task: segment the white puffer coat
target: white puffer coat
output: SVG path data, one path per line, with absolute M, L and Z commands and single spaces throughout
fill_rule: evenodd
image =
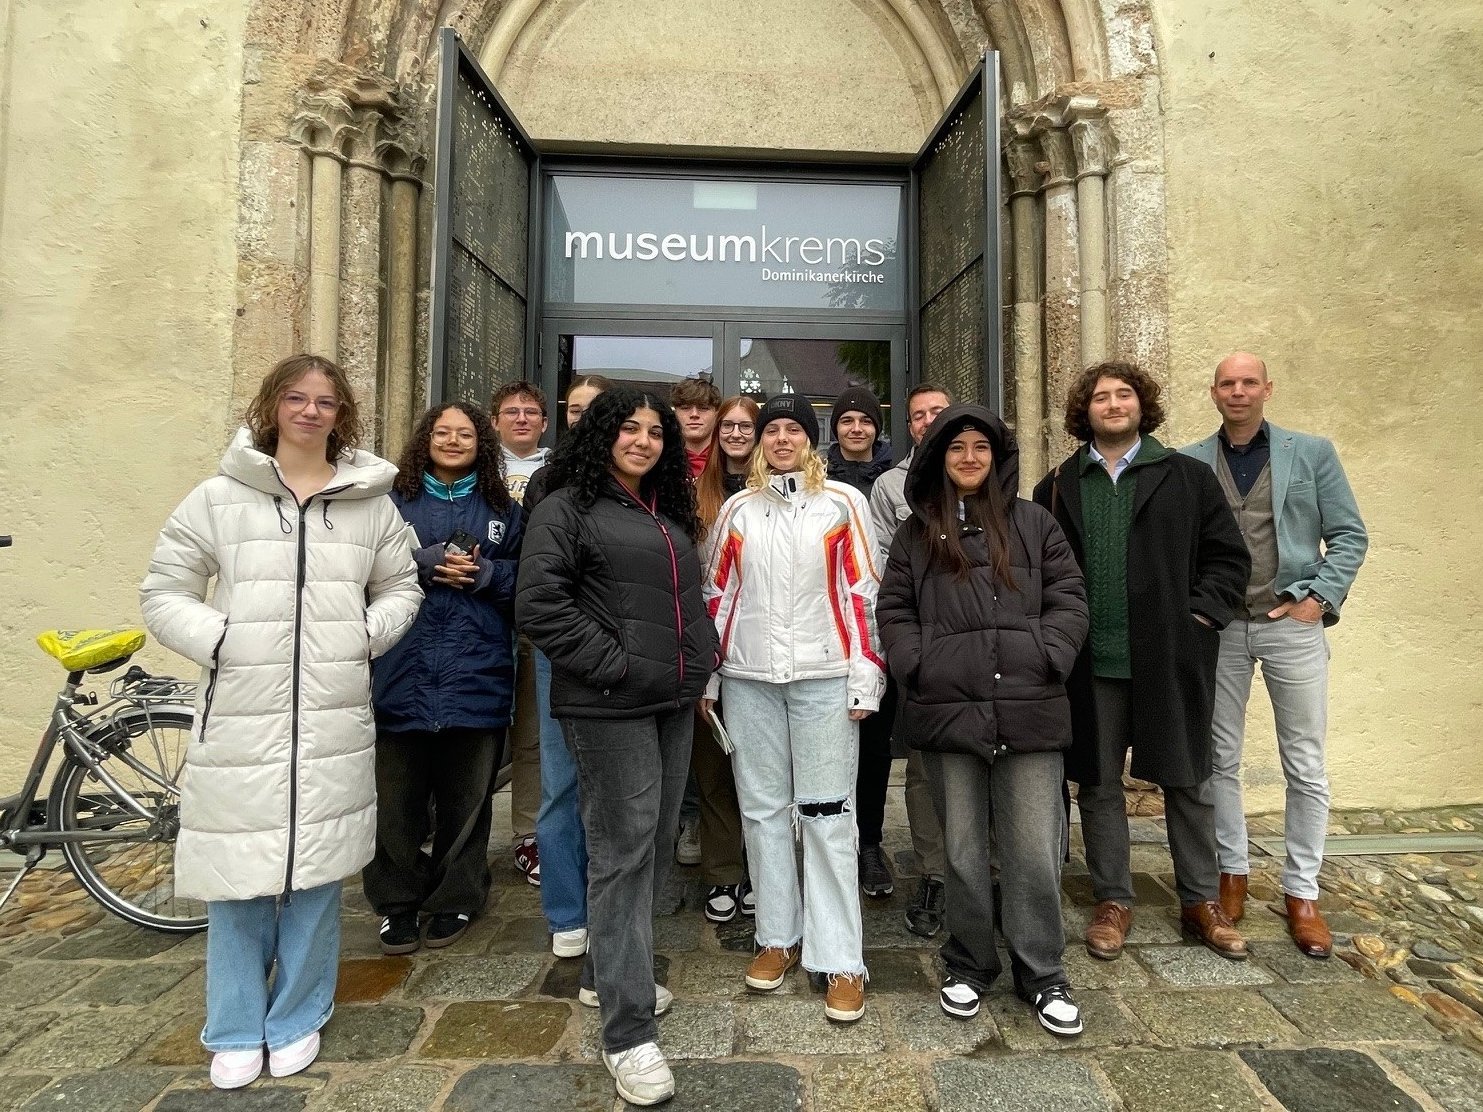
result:
M 199 485 L 176 509 L 162 531 L 140 594 L 145 625 L 160 642 L 202 667 L 196 730 L 182 778 L 181 829 L 177 846 L 176 884 L 179 894 L 210 901 L 246 899 L 315 887 L 356 874 L 372 857 L 375 837 L 374 726 L 370 698 L 370 659 L 387 651 L 411 626 L 422 600 L 406 524 L 387 495 L 397 471 L 391 464 L 363 450 L 340 462 L 331 481 L 300 509 L 271 457 L 252 447 L 249 432 L 242 428 L 225 454 L 220 474 Z

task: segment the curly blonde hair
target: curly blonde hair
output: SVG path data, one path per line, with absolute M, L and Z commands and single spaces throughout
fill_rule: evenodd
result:
M 804 447 L 800 466 L 797 469 L 803 472 L 805 490 L 812 493 L 823 490 L 827 476 L 827 465 L 824 459 L 812 445 Z M 747 487 L 754 490 L 759 490 L 766 486 L 772 473 L 770 466 L 766 462 L 760 439 L 754 452 L 748 476 Z
M 343 455 L 347 455 L 359 446 L 361 436 L 358 407 L 345 372 L 333 361 L 314 354 L 298 354 L 281 360 L 265 376 L 257 394 L 244 415 L 244 422 L 252 437 L 254 448 L 271 455 L 276 451 L 278 440 L 277 413 L 282 396 L 309 372 L 318 371 L 329 379 L 337 398 L 336 420 L 326 445 L 326 459 L 332 463 Z

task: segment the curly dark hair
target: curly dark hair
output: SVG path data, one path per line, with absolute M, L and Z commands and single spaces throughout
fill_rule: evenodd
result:
M 657 510 L 680 526 L 693 542 L 702 536 L 680 428 L 671 406 L 659 393 L 624 386 L 601 393 L 549 458 L 549 492 L 565 487 L 578 507 L 591 507 L 613 474 L 612 450 L 623 422 L 641 408 L 651 409 L 659 416 L 665 443 L 658 461 L 640 483 L 640 495 L 653 501 Z
M 503 478 L 501 446 L 488 413 L 473 404 L 461 401 L 450 401 L 432 407 L 419 420 L 398 461 L 398 474 L 393 485 L 394 490 L 409 502 L 424 494 L 422 475 L 429 470 L 432 432 L 439 418 L 449 410 L 457 410 L 471 421 L 476 431 L 476 451 L 474 472 L 478 475 L 477 486 L 487 502 L 494 508 L 504 510 L 510 506 L 512 500 Z
M 1069 435 L 1081 442 L 1093 441 L 1093 434 L 1088 415 L 1089 406 L 1097 382 L 1104 377 L 1116 378 L 1132 387 L 1138 397 L 1141 413 L 1139 428 L 1140 435 L 1152 434 L 1164 423 L 1165 415 L 1159 400 L 1162 392 L 1160 384 L 1134 363 L 1125 361 L 1107 361 L 1088 367 L 1069 387 L 1065 405 L 1064 428 Z

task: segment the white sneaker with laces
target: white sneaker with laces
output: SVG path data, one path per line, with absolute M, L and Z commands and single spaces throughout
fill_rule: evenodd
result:
M 945 977 L 939 999 L 941 1009 L 947 1014 L 955 1018 L 966 1019 L 972 1018 L 978 1013 L 980 1006 L 980 994 L 973 986 L 953 975 L 949 974 Z
M 589 933 L 587 928 L 576 928 L 571 930 L 554 932 L 552 936 L 552 951 L 555 956 L 562 958 L 581 957 L 587 952 Z
M 210 1072 L 210 1078 L 214 1088 L 226 1090 L 241 1088 L 251 1083 L 260 1075 L 263 1065 L 263 1051 L 260 1047 L 252 1050 L 226 1051 L 216 1052 L 213 1056 Z
M 317 1031 L 279 1050 L 270 1050 L 268 1062 L 270 1074 L 274 1077 L 283 1077 L 293 1075 L 307 1068 L 316 1058 L 320 1048 L 320 1037 Z
M 675 850 L 676 863 L 687 866 L 699 864 L 702 859 L 702 853 L 697 822 L 683 822 L 680 827 Z
M 655 989 L 656 1001 L 654 1013 L 656 1018 L 665 1014 L 672 1007 L 674 1000 L 673 994 L 665 986 L 655 983 Z M 599 998 L 595 989 L 585 988 L 579 988 L 578 997 L 579 1003 L 587 1007 L 597 1008 L 600 1004 Z
M 647 1042 L 616 1054 L 602 1053 L 604 1063 L 614 1078 L 619 1096 L 633 1105 L 646 1106 L 660 1103 L 671 1098 L 675 1091 L 673 1075 L 662 1053 L 654 1042 Z
M 1083 1027 L 1079 1009 L 1070 995 L 1069 986 L 1062 984 L 1051 986 L 1036 995 L 1032 1002 L 1038 1020 L 1045 1029 L 1055 1035 L 1069 1037 L 1082 1033 Z

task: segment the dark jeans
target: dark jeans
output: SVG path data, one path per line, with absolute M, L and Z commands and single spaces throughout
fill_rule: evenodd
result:
M 708 885 L 737 885 L 744 877 L 743 835 L 731 759 L 720 747 L 708 719 L 697 714 L 691 761 L 692 778 L 699 790 L 699 833 L 701 849 L 701 878 Z
M 688 703 L 679 709 L 635 719 L 568 718 L 559 720 L 578 767 L 580 803 L 588 844 L 589 951 L 582 982 L 597 990 L 601 1008 L 603 1049 L 613 1054 L 656 1039 L 652 909 L 666 882 L 673 856 L 676 827 L 690 759 L 695 706 Z
M 1060 904 L 1060 870 L 1067 834 L 1062 800 L 1063 762 L 1061 752 L 1005 754 L 990 762 L 971 754 L 923 752 L 923 760 L 944 834 L 946 895 L 944 917 L 949 937 L 941 951 L 946 969 L 984 993 L 1002 970 L 996 948 L 991 857 L 997 862 L 1002 901 L 1000 912 L 1016 993 L 1027 1000 L 1047 987 L 1068 982 L 1062 958 L 1065 943 Z
M 369 903 L 381 915 L 409 912 L 479 914 L 487 901 L 491 880 L 488 860 L 493 782 L 505 739 L 505 729 L 483 730 L 453 728 L 434 732 L 379 732 L 376 741 L 377 839 L 375 856 L 363 871 L 363 887 Z M 430 832 L 434 835 L 431 858 L 421 850 Z
M 1136 727 L 1128 680 L 1093 678 L 1098 730 L 1098 765 L 1102 772 L 1103 784 L 1079 787 L 1078 796 L 1088 868 L 1096 901 L 1111 900 L 1130 908 L 1134 902 L 1130 857 L 1130 842 L 1121 773 Z M 1200 786 L 1176 787 L 1162 785 L 1167 832 L 1179 899 L 1185 905 L 1218 899 L 1219 886 L 1214 805 L 1202 802 Z
M 879 710 L 861 721 L 859 733 L 859 761 L 856 780 L 855 805 L 860 844 L 864 846 L 878 845 L 882 842 L 885 805 L 892 760 L 891 739 L 896 716 L 898 690 L 894 680 L 888 677 L 886 689 L 882 697 Z

